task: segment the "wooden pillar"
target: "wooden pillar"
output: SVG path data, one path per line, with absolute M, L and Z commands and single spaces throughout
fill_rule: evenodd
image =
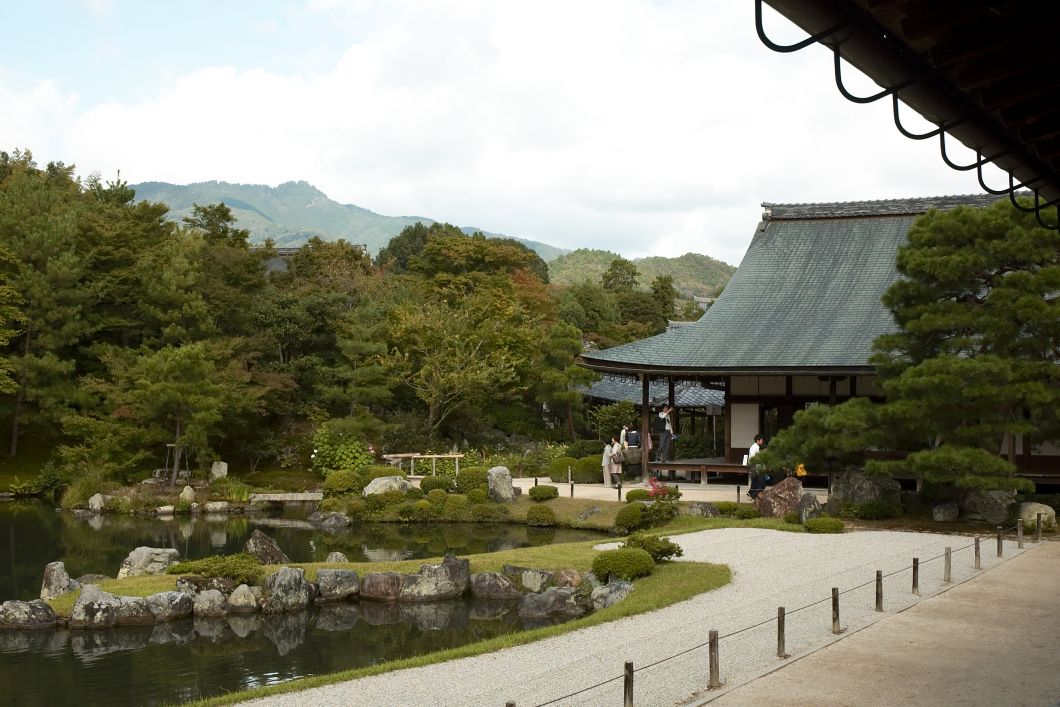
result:
M 675 406 L 675 382 L 673 377 L 667 377 L 668 391 L 667 401 L 671 409 L 670 419 L 674 434 L 677 434 L 679 430 L 679 413 Z
M 648 464 L 649 458 L 648 443 L 650 433 L 649 426 L 649 397 L 650 379 L 647 374 L 641 374 L 642 391 L 641 402 L 641 467 L 640 474 L 642 480 L 648 480 Z
M 831 376 L 829 379 L 829 405 L 834 407 L 837 403 L 837 377 Z
M 724 379 L 724 393 L 725 397 L 724 410 L 725 415 L 724 436 L 724 450 L 722 455 L 726 462 L 733 462 L 731 445 L 732 443 L 732 436 L 731 423 L 732 419 L 731 410 L 731 377 L 727 376 Z

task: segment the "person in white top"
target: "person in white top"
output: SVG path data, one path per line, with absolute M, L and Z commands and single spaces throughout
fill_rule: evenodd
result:
M 670 416 L 672 409 L 669 405 L 665 405 L 660 413 L 658 413 L 658 417 L 664 421 L 664 425 L 663 429 L 660 433 L 660 444 L 656 460 L 658 462 L 672 461 L 671 456 L 671 444 L 673 436 L 673 428 Z
M 762 434 L 756 434 L 753 443 L 749 449 L 747 457 L 747 464 L 750 465 L 749 476 L 749 488 L 747 495 L 753 499 L 765 488 L 765 483 L 767 478 L 764 472 L 754 465 L 753 458 L 765 447 L 764 438 Z
M 759 453 L 764 445 L 764 437 L 760 434 L 756 434 L 753 443 L 750 447 L 747 457 L 747 462 L 750 463 L 754 456 Z

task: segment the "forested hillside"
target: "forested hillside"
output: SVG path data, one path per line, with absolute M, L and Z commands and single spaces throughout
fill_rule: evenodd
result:
M 161 182 L 148 182 L 130 186 L 136 193 L 136 199 L 164 203 L 170 207 L 169 218 L 178 221 L 191 213 L 194 204 L 224 203 L 232 211 L 238 227 L 249 231 L 252 242 L 259 243 L 271 237 L 277 246 L 298 246 L 315 236 L 328 241 L 344 239 L 352 243 L 366 244 L 370 253 L 376 253 L 404 228 L 415 223 L 434 224 L 432 219 L 422 216 L 385 216 L 351 204 L 341 204 L 329 198 L 321 191 L 304 181 L 287 182 L 276 187 L 211 181 L 186 185 L 177 185 Z M 543 243 L 516 238 L 526 244 L 548 261 L 568 251 Z M 501 236 L 472 226 L 461 228 L 467 234 L 479 231 L 492 238 Z
M 674 288 L 680 296 L 687 298 L 693 295 L 711 296 L 730 279 L 736 268 L 706 255 L 687 253 L 674 259 L 656 256 L 632 260 L 640 274 L 638 285 L 642 288 L 647 288 L 649 283 L 658 276 L 667 275 L 672 276 Z M 618 255 L 609 251 L 589 249 L 578 249 L 549 262 L 550 281 L 555 284 L 569 285 L 588 279 L 597 282 Z

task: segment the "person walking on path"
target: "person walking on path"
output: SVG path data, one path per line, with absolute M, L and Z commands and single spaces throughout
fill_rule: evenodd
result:
M 611 441 L 611 457 L 610 482 L 613 487 L 617 487 L 621 483 L 623 470 L 624 450 L 622 443 L 619 441 L 618 436 L 612 436 Z
M 662 411 L 657 414 L 662 421 L 660 433 L 660 444 L 656 460 L 658 462 L 672 461 L 671 445 L 673 436 L 673 429 L 670 417 L 672 409 L 668 404 L 663 407 Z
M 609 442 L 605 442 L 601 459 L 602 475 L 602 480 L 605 485 L 611 483 L 612 461 L 611 462 L 612 452 L 612 446 Z

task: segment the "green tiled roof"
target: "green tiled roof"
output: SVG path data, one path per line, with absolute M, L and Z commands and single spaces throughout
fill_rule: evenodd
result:
M 880 301 L 881 294 L 899 277 L 894 265 L 898 247 L 906 242 L 908 230 L 917 215 L 931 208 L 947 209 L 959 205 L 988 206 L 998 197 L 975 196 L 822 204 L 762 204 L 770 215 L 759 225 L 740 266 L 716 303 L 693 325 L 606 350 L 583 353 L 582 364 L 593 369 L 723 375 L 740 373 L 847 372 L 868 371 L 873 339 L 896 328 L 891 316 Z

